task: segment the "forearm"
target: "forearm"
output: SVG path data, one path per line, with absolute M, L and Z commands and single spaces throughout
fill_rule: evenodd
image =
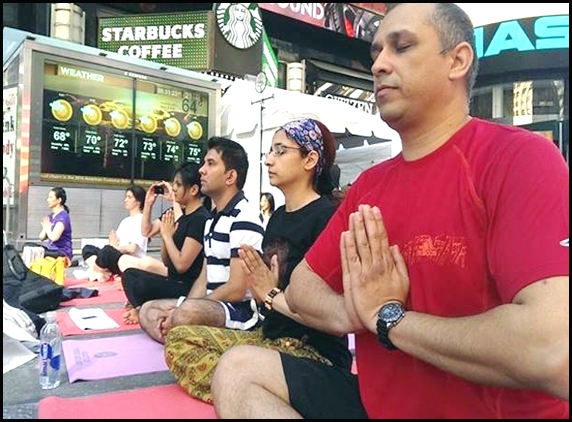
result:
M 39 239 L 42 241 L 46 240 L 48 237 L 45 230 L 43 228 L 39 234 Z
M 297 315 L 297 320 L 310 327 L 336 335 L 341 335 L 356 331 L 349 319 L 345 306 L 344 297 L 334 291 L 316 274 L 310 268 L 304 259 L 295 269 L 290 278 L 290 284 L 285 290 L 284 294 L 286 302 L 291 312 Z
M 450 318 L 439 317 L 415 312 L 408 312 L 402 322 L 390 331 L 390 339 L 401 350 L 441 369 L 473 382 L 502 387 L 543 390 L 562 398 L 568 399 L 569 381 L 569 352 L 568 319 L 564 322 L 539 323 L 523 305 L 509 304 L 500 306 L 482 314 L 468 317 Z M 561 329 L 548 328 L 559 326 Z M 370 325 L 370 331 L 374 331 Z
M 272 301 L 272 307 L 273 311 L 278 312 L 297 322 L 301 324 L 307 325 L 301 316 L 293 312 L 288 305 L 285 298 L 284 292 L 280 292 L 282 293 L 277 294 Z M 261 305 L 264 306 L 264 304 Z
M 174 213 L 174 218 L 176 222 L 183 214 L 183 211 L 180 204 L 176 201 L 173 200 L 172 202 L 172 206 Z
M 47 228 L 43 230 L 44 235 L 45 233 L 45 238 L 42 240 L 48 239 L 52 241 L 53 242 L 58 241 L 61 236 L 61 232 L 59 232 L 53 228 Z
M 146 205 L 143 210 L 142 214 L 141 231 L 141 235 L 145 236 L 146 237 L 151 237 L 152 234 L 153 224 L 151 217 L 151 214 L 152 206 L 150 206 Z
M 237 302 L 245 300 L 246 288 L 238 288 L 234 286 L 227 282 L 217 288 L 206 297 L 210 299 L 227 302 Z
M 178 273 L 182 273 L 187 270 L 192 262 L 184 262 L 181 255 L 181 251 L 178 249 L 173 240 L 172 235 L 162 235 L 163 245 L 168 258 L 175 268 Z

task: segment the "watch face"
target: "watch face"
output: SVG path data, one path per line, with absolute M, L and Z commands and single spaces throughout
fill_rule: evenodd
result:
M 398 320 L 403 315 L 403 310 L 402 306 L 397 303 L 391 303 L 384 306 L 381 310 L 381 314 L 382 318 L 386 323 L 390 324 Z

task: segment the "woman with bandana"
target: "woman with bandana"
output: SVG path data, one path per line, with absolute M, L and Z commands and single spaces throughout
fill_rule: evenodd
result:
M 253 331 L 246 331 L 199 326 L 182 326 L 171 329 L 168 334 L 165 345 L 166 362 L 175 379 L 189 394 L 206 402 L 212 403 L 210 385 L 219 358 L 234 345 L 252 345 L 266 347 L 301 357 L 312 359 L 350 371 L 352 358 L 348 348 L 347 336 L 337 337 L 307 327 L 288 309 L 282 292 L 289 283 L 290 274 L 324 228 L 337 206 L 330 196 L 336 186 L 331 177 L 330 169 L 335 159 L 336 140 L 329 130 L 320 122 L 313 119 L 305 118 L 287 123 L 276 131 L 265 160 L 271 185 L 281 189 L 286 202 L 272 214 L 265 232 L 262 257 L 250 246 L 241 247 L 239 254 L 243 268 L 249 276 L 249 287 L 260 306 L 264 317 L 261 327 Z

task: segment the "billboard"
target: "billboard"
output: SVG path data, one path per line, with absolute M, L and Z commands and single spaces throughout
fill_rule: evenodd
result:
M 360 39 L 367 42 L 371 42 L 382 18 L 382 14 L 356 6 L 357 3 L 352 4 L 348 3 L 259 3 L 259 8 L 272 12 L 298 20 L 315 26 L 333 31 L 351 38 Z M 385 12 L 385 3 L 382 3 L 383 9 Z M 368 3 L 363 5 L 372 5 Z
M 203 146 L 209 132 L 208 110 L 209 102 L 209 93 L 148 79 L 141 75 L 136 79 L 127 72 L 123 74 L 107 72 L 81 64 L 75 64 L 46 60 L 44 64 L 44 73 L 41 178 L 47 180 L 106 183 L 133 180 L 163 180 L 172 175 L 174 169 L 186 161 L 201 162 Z
M 98 38 L 98 48 L 108 51 L 116 52 L 120 54 L 152 61 L 186 69 L 197 70 L 210 70 L 212 66 L 211 61 L 211 56 L 214 26 L 211 12 L 207 11 L 185 12 L 172 14 L 139 15 L 115 17 L 99 17 Z

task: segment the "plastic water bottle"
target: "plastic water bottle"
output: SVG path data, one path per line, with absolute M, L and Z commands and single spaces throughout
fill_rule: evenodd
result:
M 42 328 L 40 333 L 39 372 L 39 381 L 41 389 L 52 389 L 60 386 L 60 372 L 62 345 L 63 336 L 56 321 L 56 314 L 54 310 L 46 313 L 46 323 Z

